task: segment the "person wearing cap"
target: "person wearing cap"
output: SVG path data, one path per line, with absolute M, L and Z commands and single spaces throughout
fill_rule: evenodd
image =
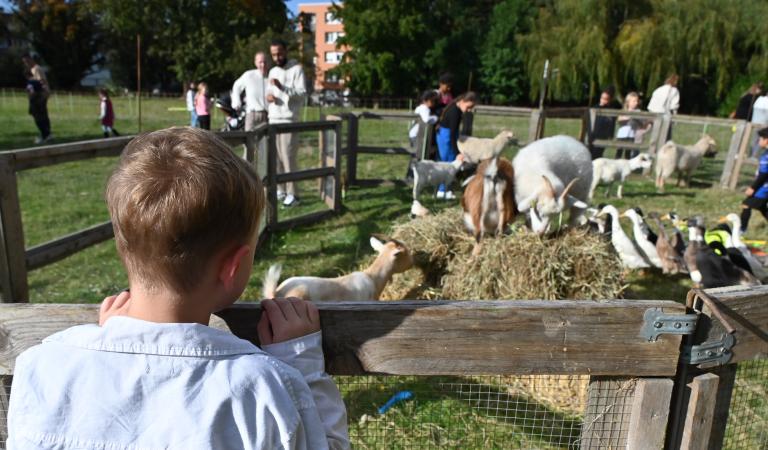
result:
M 768 221 L 768 135 L 768 127 L 758 130 L 758 145 L 764 151 L 759 159 L 759 168 L 755 180 L 745 191 L 747 198 L 742 202 L 741 223 L 741 229 L 742 233 L 746 232 L 752 209 L 757 209 Z

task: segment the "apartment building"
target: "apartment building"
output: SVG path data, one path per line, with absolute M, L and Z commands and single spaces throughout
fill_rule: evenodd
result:
M 313 53 L 314 72 L 314 90 L 343 90 L 344 81 L 335 74 L 327 72 L 341 63 L 346 47 L 337 48 L 337 40 L 344 35 L 344 26 L 340 19 L 336 18 L 331 10 L 332 3 L 298 4 L 298 11 L 301 18 L 300 22 L 301 31 L 314 38 L 303 42 L 303 52 Z

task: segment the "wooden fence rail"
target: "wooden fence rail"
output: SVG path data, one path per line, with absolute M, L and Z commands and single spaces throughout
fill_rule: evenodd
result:
M 267 232 L 306 223 L 313 223 L 341 210 L 341 120 L 269 125 L 261 124 L 252 131 L 217 132 L 231 146 L 244 145 L 244 158 L 255 166 L 256 170 L 265 177 L 268 189 L 269 216 L 266 224 Z M 0 302 L 23 302 L 28 300 L 28 271 L 51 264 L 86 248 L 112 238 L 113 232 L 110 221 L 98 224 L 26 249 L 19 201 L 17 175 L 19 171 L 99 157 L 116 157 L 135 136 L 124 136 L 116 138 L 86 141 L 17 150 L 0 153 Z M 307 131 L 320 131 L 321 167 L 278 175 L 276 171 L 276 145 L 274 138 L 277 134 L 302 132 Z M 320 194 L 330 210 L 312 213 L 284 221 L 278 221 L 278 202 L 276 196 L 276 183 L 312 179 L 321 178 Z M 260 166 L 259 160 L 266 160 L 266 168 Z
M 581 448 L 603 448 L 605 433 L 619 433 L 629 449 L 661 448 L 663 442 L 668 449 L 721 448 L 735 372 L 732 363 L 768 357 L 768 286 L 751 288 L 738 287 L 705 291 L 709 301 L 702 307 L 699 293 L 690 293 L 687 306 L 677 302 L 633 300 L 582 301 L 471 301 L 449 302 L 427 301 L 320 303 L 320 310 L 327 370 L 334 375 L 457 375 L 461 376 L 582 374 L 590 376 L 590 387 L 579 443 Z M 0 306 L 0 375 L 10 384 L 16 356 L 49 335 L 74 325 L 97 322 L 98 305 L 4 304 Z M 261 313 L 258 303 L 244 303 L 229 308 L 212 317 L 211 325 L 258 344 L 256 325 Z M 722 339 L 724 333 L 735 336 L 730 359 L 713 368 L 684 362 L 691 345 L 706 345 L 713 339 Z M 693 318 L 695 325 L 683 335 L 675 333 L 674 322 Z M 629 404 L 628 417 L 604 410 L 615 402 Z M 648 335 L 649 328 L 662 331 L 655 339 Z M 4 422 L 4 410 L 0 410 L 0 423 Z

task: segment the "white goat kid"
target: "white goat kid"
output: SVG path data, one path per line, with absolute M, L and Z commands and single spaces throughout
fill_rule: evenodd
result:
M 469 163 L 479 164 L 481 161 L 493 158 L 499 155 L 503 150 L 514 138 L 514 133 L 509 130 L 502 130 L 498 135 L 493 138 L 480 138 L 468 136 L 461 136 L 457 141 L 458 150 L 464 155 L 464 160 Z
M 533 231 L 541 234 L 548 230 L 552 217 L 563 213 L 566 209 L 570 210 L 569 225 L 574 226 L 579 224 L 588 199 L 592 180 L 592 166 L 590 153 L 582 143 L 569 136 L 555 136 L 536 141 L 521 149 L 513 161 L 515 181 L 515 195 L 519 212 L 530 212 Z
M 460 154 L 453 162 L 439 162 L 424 160 L 418 161 L 414 160 L 411 165 L 413 173 L 413 200 L 418 200 L 418 196 L 425 187 L 430 186 L 436 187 L 443 183 L 447 189 L 451 189 L 449 187 L 454 181 L 457 173 L 460 169 L 463 163 L 463 158 Z
M 589 196 L 590 200 L 594 195 L 594 191 L 598 185 L 609 185 L 605 196 L 609 196 L 610 190 L 614 182 L 619 182 L 617 193 L 617 198 L 622 199 L 623 186 L 624 182 L 631 172 L 640 169 L 644 171 L 650 169 L 652 165 L 652 156 L 642 153 L 629 160 L 621 159 L 598 158 L 592 161 L 593 173 L 593 178 Z
M 370 237 L 370 245 L 380 254 L 367 269 L 335 278 L 326 278 L 306 276 L 288 278 L 277 287 L 281 270 L 280 265 L 271 265 L 264 279 L 263 296 L 269 299 L 277 297 L 283 298 L 294 297 L 314 301 L 363 301 L 378 300 L 381 293 L 394 274 L 403 272 L 413 267 L 413 258 L 407 247 L 401 242 L 394 240 L 388 240 L 385 244 L 374 237 Z

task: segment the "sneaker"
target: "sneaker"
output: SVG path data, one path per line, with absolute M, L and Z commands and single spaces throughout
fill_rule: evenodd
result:
M 50 133 L 47 137 L 42 140 L 42 142 L 48 142 L 52 140 L 53 139 L 53 135 L 51 134 Z
M 277 191 L 277 197 L 278 201 L 281 201 L 285 199 L 286 197 L 286 193 L 282 191 Z
M 444 197 L 445 200 L 453 200 L 456 198 L 453 192 L 451 191 L 446 191 Z
M 42 138 L 40 137 L 36 137 L 33 142 L 35 144 L 40 144 L 44 142 Z
M 294 206 L 292 205 L 298 204 L 299 200 L 295 196 L 291 194 L 287 194 L 284 199 L 283 204 L 285 206 Z
M 439 199 L 445 199 L 446 195 L 446 192 L 444 191 L 437 191 L 436 198 Z

